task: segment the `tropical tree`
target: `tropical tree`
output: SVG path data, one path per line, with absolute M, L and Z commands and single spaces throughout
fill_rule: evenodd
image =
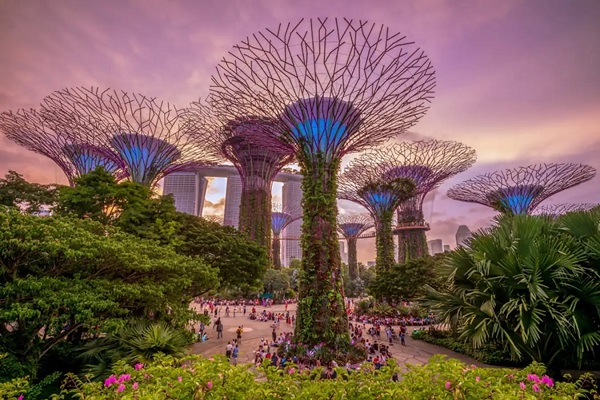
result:
M 56 186 L 52 185 L 43 185 L 29 182 L 25 180 L 21 174 L 11 170 L 6 174 L 4 179 L 0 179 L 0 205 L 8 207 L 16 207 L 27 213 L 32 214 L 37 213 L 41 211 L 42 206 L 47 206 L 51 207 L 55 204 L 57 195 Z
M 592 226 L 596 227 L 595 233 L 589 237 L 573 235 L 576 224 L 567 225 L 544 218 L 524 215 L 506 216 L 499 218 L 495 227 L 474 236 L 467 247 L 460 248 L 449 254 L 443 267 L 451 285 L 442 291 L 427 287 L 428 305 L 432 307 L 442 319 L 456 329 L 462 339 L 471 341 L 475 348 L 490 342 L 498 342 L 510 349 L 514 359 L 542 361 L 555 373 L 572 354 L 580 364 L 587 355 L 591 357 L 600 344 L 600 282 L 597 265 L 592 266 L 589 258 L 599 237 L 600 213 L 579 217 L 587 221 L 588 233 L 592 234 Z
M 189 321 L 201 317 L 188 307 L 193 298 L 207 292 L 218 285 L 217 271 L 209 267 L 198 258 L 177 254 L 172 248 L 133 236 L 90 220 L 69 219 L 57 217 L 42 218 L 0 210 L 0 353 L 8 353 L 14 361 L 30 367 L 27 373 L 34 376 L 37 368 L 57 345 L 69 344 L 74 346 L 101 332 L 108 332 L 126 324 L 128 320 L 140 318 L 167 322 L 176 327 L 185 327 Z
M 395 303 L 417 299 L 423 295 L 425 284 L 438 288 L 442 280 L 438 271 L 438 266 L 442 263 L 445 255 L 443 254 L 433 256 L 427 256 L 410 260 L 406 263 L 395 264 L 391 270 L 379 272 L 371 283 L 368 288 L 369 294 L 380 300 L 386 300 L 390 302 Z

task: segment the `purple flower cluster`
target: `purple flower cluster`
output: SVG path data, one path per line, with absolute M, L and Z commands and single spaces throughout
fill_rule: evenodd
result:
M 535 392 L 539 392 L 541 390 L 540 385 L 541 384 L 545 385 L 548 387 L 552 387 L 554 386 L 554 382 L 551 378 L 546 375 L 542 376 L 541 378 L 536 375 L 537 374 L 528 374 L 527 377 L 528 381 L 534 382 L 532 386 L 532 390 Z M 520 382 L 520 387 L 523 391 L 527 386 L 524 382 Z

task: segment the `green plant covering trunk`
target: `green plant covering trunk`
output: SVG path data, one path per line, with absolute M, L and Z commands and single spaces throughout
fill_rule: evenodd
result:
M 301 240 L 302 252 L 302 265 L 299 277 L 299 290 L 296 326 L 294 337 L 296 342 L 311 346 L 323 343 L 328 349 L 341 349 L 349 344 L 348 321 L 342 293 L 341 266 L 337 228 L 337 205 L 336 200 L 337 176 L 341 160 L 326 161 L 321 154 L 311 157 L 301 154 L 298 156 L 303 175 L 302 185 L 303 191 L 302 205 L 303 209 L 303 219 Z
M 281 262 L 281 258 L 280 253 L 281 243 L 279 239 L 279 235 L 275 235 L 273 239 L 272 246 L 272 259 L 273 267 L 278 270 L 282 268 Z
M 401 230 L 398 234 L 398 239 L 399 243 L 398 248 L 398 263 L 405 263 L 411 260 L 429 255 L 428 253 L 425 230 L 420 229 L 409 229 L 405 230 Z
M 239 230 L 245 234 L 249 238 L 253 240 L 266 249 L 268 255 L 271 256 L 271 195 L 270 188 L 258 187 L 253 188 L 244 188 L 241 197 L 239 221 Z
M 394 255 L 394 249 L 392 225 L 393 217 L 393 210 L 388 212 L 385 212 L 380 215 L 376 224 L 376 249 L 377 247 L 376 263 L 377 271 L 389 271 L 395 262 Z
M 357 280 L 358 276 L 359 276 L 358 272 L 357 253 L 357 238 L 347 238 L 348 254 L 348 264 L 350 280 L 353 281 Z

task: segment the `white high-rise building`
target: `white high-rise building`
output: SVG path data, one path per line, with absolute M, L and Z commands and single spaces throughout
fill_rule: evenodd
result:
M 429 253 L 432 255 L 438 254 L 443 252 L 443 243 L 441 239 L 435 239 L 427 242 Z
M 464 245 L 468 239 L 472 236 L 472 233 L 469 228 L 465 225 L 460 225 L 457 230 L 456 235 L 456 243 L 457 247 Z
M 341 240 L 339 241 L 340 251 L 341 261 L 347 264 L 348 262 L 348 254 L 345 248 L 345 241 Z
M 207 187 L 207 179 L 203 176 L 196 172 L 178 172 L 167 175 L 164 179 L 163 188 L 163 193 L 173 195 L 177 211 L 197 216 L 201 216 Z
M 241 178 L 237 170 L 233 170 L 227 177 L 224 213 L 224 224 L 238 228 L 240 208 L 241 201 L 242 185 Z
M 293 239 L 294 240 L 284 240 L 282 248 L 283 262 L 284 267 L 288 267 L 292 259 L 301 259 L 302 257 L 300 242 L 302 219 L 300 219 L 293 222 L 285 228 L 281 237 Z M 282 188 L 282 203 L 284 211 L 292 211 L 295 209 L 300 209 L 302 196 L 302 188 L 300 179 L 288 179 L 284 184 Z

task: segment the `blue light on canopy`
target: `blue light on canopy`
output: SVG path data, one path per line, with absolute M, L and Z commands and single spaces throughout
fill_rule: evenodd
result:
M 402 165 L 389 168 L 383 175 L 384 179 L 388 180 L 402 178 L 410 179 L 415 183 L 417 192 L 423 184 L 427 183 L 433 172 L 431 168 L 421 165 Z
M 291 214 L 283 212 L 272 212 L 271 215 L 272 219 L 272 223 L 271 225 L 274 235 L 279 235 L 285 227 L 295 220 L 295 219 Z
M 287 107 L 282 118 L 289 127 L 291 136 L 296 143 L 307 144 L 312 153 L 323 153 L 331 155 L 345 143 L 359 128 L 361 121 L 358 111 L 348 103 L 334 98 L 316 98 L 303 99 Z
M 499 202 L 501 207 L 515 214 L 527 214 L 529 211 L 533 202 L 542 190 L 542 186 L 527 185 L 523 186 L 519 186 L 504 188 L 491 195 L 497 197 L 497 201 Z
M 399 198 L 396 193 L 390 190 L 383 190 L 379 191 L 367 191 L 362 193 L 362 197 L 367 204 L 373 209 L 378 216 L 385 212 L 395 209 L 398 202 Z
M 97 167 L 102 166 L 108 173 L 114 173 L 119 170 L 120 166 L 116 160 L 115 160 L 102 149 L 91 145 L 74 144 L 64 146 L 63 151 L 73 164 L 75 168 L 80 175 L 94 171 Z
M 358 237 L 365 229 L 366 224 L 362 223 L 342 223 L 344 224 L 339 224 L 339 228 L 343 233 L 345 237 L 353 238 L 354 237 Z
M 161 139 L 146 135 L 138 134 L 123 133 L 113 136 L 111 143 L 114 148 L 125 162 L 131 179 L 136 182 L 146 185 L 152 184 L 156 177 L 163 172 L 180 158 L 181 154 L 175 145 L 169 143 Z

